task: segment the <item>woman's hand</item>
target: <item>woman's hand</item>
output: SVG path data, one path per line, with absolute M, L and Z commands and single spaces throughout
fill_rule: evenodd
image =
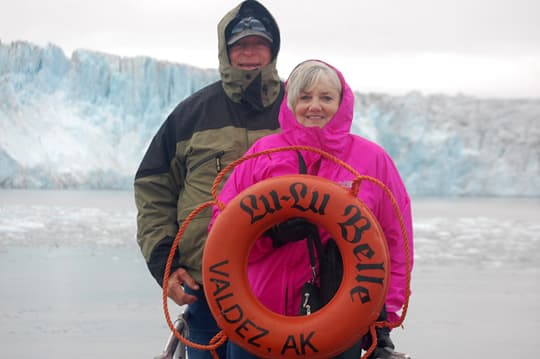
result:
M 288 220 L 275 225 L 268 230 L 267 233 L 272 239 L 273 247 L 277 248 L 289 242 L 299 241 L 305 239 L 309 234 L 317 231 L 317 227 L 313 224 L 302 218 L 292 218 Z

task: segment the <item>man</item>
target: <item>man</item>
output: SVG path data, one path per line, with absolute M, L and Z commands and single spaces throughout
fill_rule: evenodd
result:
M 202 89 L 180 103 L 168 117 L 153 139 L 137 171 L 134 184 L 137 209 L 137 239 L 150 271 L 159 284 L 163 285 L 163 276 L 169 252 L 179 227 L 195 207 L 211 199 L 211 187 L 215 178 L 221 169 L 238 158 L 259 138 L 279 130 L 279 124 L 277 118 L 284 91 L 276 69 L 276 63 L 280 45 L 280 32 L 275 19 L 263 5 L 253 0 L 246 0 L 226 14 L 218 25 L 219 68 L 221 80 Z M 206 345 L 219 330 L 208 308 L 202 287 L 202 256 L 212 209 L 206 208 L 191 222 L 181 240 L 172 265 L 168 286 L 169 297 L 179 305 L 188 304 L 186 315 L 189 328 L 189 340 Z M 188 349 L 189 359 L 210 358 L 210 352 Z M 219 356 L 225 358 L 225 346 L 221 346 Z

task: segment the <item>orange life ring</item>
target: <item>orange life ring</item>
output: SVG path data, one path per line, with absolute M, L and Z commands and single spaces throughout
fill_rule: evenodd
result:
M 249 187 L 229 202 L 216 220 L 209 234 L 203 256 L 203 276 L 204 290 L 211 311 L 220 327 L 231 340 L 255 355 L 265 358 L 328 358 L 339 354 L 358 342 L 376 320 L 384 304 L 388 285 L 390 265 L 387 245 L 380 225 L 368 207 L 346 189 L 327 179 L 308 175 L 288 175 L 267 179 Z M 253 243 L 271 226 L 293 217 L 302 217 L 325 228 L 336 241 L 342 257 L 345 270 L 341 285 L 333 299 L 318 311 L 308 316 L 284 316 L 272 311 L 259 302 L 251 290 L 247 275 L 247 260 Z

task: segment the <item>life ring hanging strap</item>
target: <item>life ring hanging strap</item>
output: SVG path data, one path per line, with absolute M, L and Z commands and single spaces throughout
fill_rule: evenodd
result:
M 299 174 L 307 174 L 307 167 L 304 159 L 300 151 L 297 151 L 298 158 L 299 164 Z

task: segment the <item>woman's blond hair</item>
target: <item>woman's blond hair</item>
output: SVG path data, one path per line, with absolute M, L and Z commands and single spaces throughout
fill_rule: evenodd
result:
M 340 80 L 336 72 L 328 65 L 322 62 L 313 60 L 309 60 L 298 65 L 291 73 L 287 81 L 287 103 L 289 108 L 293 111 L 301 92 L 310 89 L 315 84 L 320 81 L 322 77 L 326 77 L 335 87 L 341 95 L 342 92 L 342 88 Z

